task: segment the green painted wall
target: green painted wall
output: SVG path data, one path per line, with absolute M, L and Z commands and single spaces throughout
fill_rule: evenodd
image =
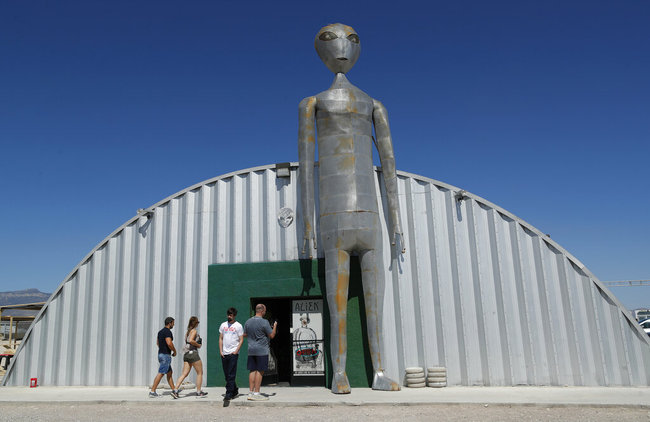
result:
M 238 311 L 237 320 L 243 324 L 253 314 L 249 298 L 276 297 L 322 297 L 326 303 L 325 292 L 324 259 L 294 261 L 236 264 L 217 264 L 209 266 L 208 277 L 208 341 L 206 371 L 208 386 L 224 386 L 225 384 L 219 351 L 219 325 L 226 320 L 225 315 L 227 309 L 233 305 Z M 348 342 L 347 373 L 352 387 L 370 387 L 372 380 L 372 367 L 367 342 L 367 335 L 360 269 L 358 260 L 354 256 L 351 261 L 350 276 L 350 288 L 348 300 Z M 329 311 L 325 305 L 324 322 L 325 350 L 325 366 L 327 386 L 331 387 L 331 362 L 329 354 L 330 329 L 329 324 Z M 237 384 L 244 392 L 248 385 L 247 354 L 246 338 L 238 361 Z

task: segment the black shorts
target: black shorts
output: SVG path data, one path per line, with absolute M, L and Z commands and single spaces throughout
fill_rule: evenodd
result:
M 248 356 L 247 367 L 248 371 L 258 371 L 263 372 L 268 369 L 268 355 L 261 356 Z

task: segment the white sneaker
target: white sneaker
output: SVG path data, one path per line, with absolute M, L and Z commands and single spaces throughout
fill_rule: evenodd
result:
M 256 401 L 268 401 L 268 397 L 263 395 L 260 393 L 254 393 L 251 399 L 251 400 Z

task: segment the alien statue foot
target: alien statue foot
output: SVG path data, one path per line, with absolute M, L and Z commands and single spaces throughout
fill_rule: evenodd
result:
M 400 387 L 398 383 L 392 380 L 385 375 L 383 371 L 378 371 L 374 373 L 372 388 L 373 390 L 392 391 L 400 391 Z
M 349 394 L 351 390 L 349 382 L 347 376 L 345 372 L 335 372 L 333 375 L 331 392 L 335 394 Z

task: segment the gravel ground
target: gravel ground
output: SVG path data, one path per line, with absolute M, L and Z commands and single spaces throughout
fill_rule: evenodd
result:
M 0 421 L 109 421 L 142 420 L 245 421 L 258 420 L 295 421 L 341 421 L 378 420 L 427 421 L 435 420 L 446 421 L 479 421 L 483 422 L 496 421 L 595 421 L 650 421 L 650 409 L 629 407 L 607 407 L 561 406 L 555 407 L 533 406 L 479 405 L 402 405 L 318 406 L 305 407 L 252 405 L 248 406 L 234 405 L 224 408 L 220 402 L 202 402 L 198 403 L 118 403 L 82 404 L 48 403 L 0 403 Z

